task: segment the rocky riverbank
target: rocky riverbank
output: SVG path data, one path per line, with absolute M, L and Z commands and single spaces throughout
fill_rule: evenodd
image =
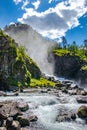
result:
M 87 130 L 83 128 L 83 124 L 86 125 L 87 125 L 87 91 L 81 88 L 76 84 L 69 80 L 66 80 L 62 82 L 60 86 L 57 84 L 56 88 L 49 88 L 51 87 L 43 88 L 38 88 L 24 89 L 22 93 L 18 93 L 18 95 L 16 95 L 13 93 L 9 93 L 9 96 L 4 94 L 7 94 L 5 93 L 3 94 L 0 99 L 0 130 L 50 130 L 56 130 L 55 126 L 47 127 L 49 126 L 46 121 L 46 117 L 45 117 L 46 115 L 48 119 L 48 123 L 49 121 L 51 126 L 52 124 L 52 122 L 50 122 L 51 118 L 54 120 L 54 124 L 57 123 L 57 130 L 59 127 L 60 123 L 64 123 L 64 127 L 66 127 L 65 123 L 70 123 L 74 125 L 76 124 L 78 125 L 73 127 L 80 128 L 79 124 L 80 126 L 81 124 L 81 129 L 79 130 Z M 64 128 L 60 128 L 63 130 L 64 130 Z M 75 106 L 76 107 L 71 107 L 71 106 Z M 72 126 L 71 129 L 72 130 L 73 130 Z M 52 118 L 54 117 L 55 115 L 55 118 Z M 46 113 L 47 110 L 47 115 Z
M 22 100 L 18 101 L 20 102 L 12 101 L 8 101 L 0 102 L 0 130 L 23 130 L 27 130 L 27 128 L 25 129 L 25 127 L 30 125 L 31 122 L 36 122 L 38 120 L 37 116 L 33 115 L 34 114 L 29 112 L 29 115 L 27 115 L 26 111 L 30 110 L 29 109 L 29 105 L 25 102 Z

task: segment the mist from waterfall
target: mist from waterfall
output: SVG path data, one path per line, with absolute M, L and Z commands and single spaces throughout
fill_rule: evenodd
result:
M 24 46 L 27 51 L 27 52 L 32 59 L 37 63 L 40 68 L 42 72 L 47 73 L 53 75 L 54 68 L 54 64 L 53 62 L 49 63 L 47 59 L 48 55 L 48 52 L 50 48 L 54 45 L 54 43 L 46 40 L 39 34 L 29 26 L 27 24 L 27 28 L 22 27 L 22 26 L 21 24 L 21 28 L 18 26 L 16 25 L 12 27 L 11 28 L 6 30 L 7 33 L 20 45 Z

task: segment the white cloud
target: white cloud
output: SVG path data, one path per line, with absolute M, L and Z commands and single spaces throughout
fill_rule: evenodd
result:
M 77 0 L 67 0 L 67 5 L 65 2 L 61 2 L 57 4 L 54 8 L 49 8 L 49 9 L 41 13 L 34 10 L 38 7 L 35 7 L 35 9 L 31 8 L 26 8 L 25 10 L 25 14 L 24 12 L 23 17 L 18 19 L 19 22 L 26 23 L 30 25 L 35 29 L 41 34 L 46 37 L 48 37 L 52 39 L 55 39 L 60 37 L 64 35 L 65 35 L 66 32 L 70 29 L 76 27 L 80 24 L 78 19 L 82 16 L 87 12 L 87 6 L 85 6 L 85 4 L 86 0 L 81 0 L 83 1 Z
M 17 5 L 19 3 L 23 1 L 21 0 L 13 0 Z
M 38 8 L 40 4 L 40 0 L 36 0 L 38 1 L 32 3 L 33 6 L 34 4 L 35 9 L 39 9 Z
M 49 5 L 52 1 L 54 0 L 49 0 Z
M 23 1 L 22 11 L 23 9 L 24 11 L 26 7 L 29 3 L 29 0 L 27 0 Z

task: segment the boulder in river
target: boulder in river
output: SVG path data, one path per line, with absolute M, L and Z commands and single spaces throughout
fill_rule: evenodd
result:
M 28 110 L 29 108 L 28 104 L 22 100 L 21 99 L 18 103 L 17 101 L 17 105 L 20 110 L 23 111 L 23 112 Z
M 71 111 L 72 112 L 65 110 L 60 110 L 60 111 L 56 119 L 56 121 L 61 122 L 70 122 L 75 120 L 76 118 L 76 114 L 75 113 Z
M 87 96 L 81 96 L 83 97 L 79 97 L 76 99 L 78 103 L 87 103 Z
M 18 116 L 16 120 L 17 120 L 21 123 L 20 124 L 22 127 L 29 126 L 29 119 L 27 115 L 23 114 L 23 115 Z
M 83 118 L 87 118 L 87 106 L 83 106 L 85 105 L 82 106 L 79 108 L 77 113 L 78 117 Z

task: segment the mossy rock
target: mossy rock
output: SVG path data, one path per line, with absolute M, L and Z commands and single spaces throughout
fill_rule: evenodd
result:
M 81 106 L 78 110 L 77 115 L 79 116 L 77 117 L 83 118 L 87 118 L 87 106 Z

